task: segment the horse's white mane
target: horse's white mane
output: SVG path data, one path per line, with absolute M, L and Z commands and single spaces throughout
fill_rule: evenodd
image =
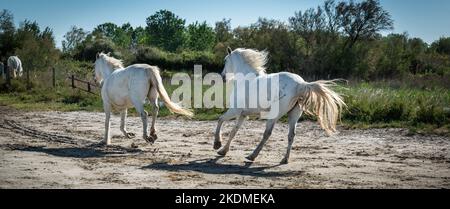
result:
M 267 64 L 268 58 L 269 53 L 266 50 L 260 51 L 253 49 L 238 48 L 238 49 L 234 50 L 239 53 L 247 63 L 259 73 L 265 73 L 266 68 L 265 65 Z
M 107 64 L 111 66 L 111 68 L 116 69 L 122 68 L 124 67 L 123 64 L 122 60 L 117 59 L 113 57 L 108 56 L 107 54 L 101 53 L 99 57 L 105 60 Z

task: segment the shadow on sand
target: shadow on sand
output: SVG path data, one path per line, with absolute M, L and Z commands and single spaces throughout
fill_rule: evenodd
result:
M 263 166 L 252 166 L 253 163 L 249 162 L 245 162 L 243 165 L 231 164 L 223 164 L 216 162 L 223 157 L 219 156 L 214 159 L 206 159 L 196 160 L 181 164 L 155 163 L 141 168 L 144 169 L 162 170 L 169 171 L 195 171 L 210 174 L 235 174 L 251 176 L 260 177 L 281 177 L 302 175 L 304 171 L 276 171 L 271 169 L 281 165 Z
M 11 150 L 25 151 L 34 152 L 39 152 L 60 157 L 86 158 L 103 157 L 112 157 L 125 156 L 140 153 L 143 151 L 139 149 L 128 148 L 112 145 L 106 146 L 100 143 L 94 143 L 81 147 L 71 147 L 51 148 L 43 146 L 34 146 L 19 144 L 10 144 L 0 145 L 3 149 L 4 148 Z

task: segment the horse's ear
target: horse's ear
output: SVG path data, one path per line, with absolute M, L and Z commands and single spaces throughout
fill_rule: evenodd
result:
M 100 53 L 98 51 L 96 54 L 96 59 L 98 59 L 100 55 Z
M 228 45 L 227 49 L 227 53 L 230 54 L 232 53 L 232 50 Z

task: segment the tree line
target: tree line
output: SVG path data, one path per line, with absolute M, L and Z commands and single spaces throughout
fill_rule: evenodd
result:
M 393 30 L 393 21 L 389 13 L 383 9 L 378 0 L 367 0 L 359 2 L 326 0 L 321 6 L 297 12 L 285 21 L 262 18 L 249 26 L 240 26 L 232 28 L 230 19 L 224 19 L 211 26 L 204 21 L 186 24 L 186 20 L 167 10 L 158 11 L 147 18 L 145 26 L 133 27 L 128 23 L 121 25 L 110 23 L 100 24 L 91 31 L 74 26 L 65 34 L 61 50 L 55 47 L 54 34 L 50 28 L 40 29 L 38 23 L 26 20 L 16 29 L 13 23 L 13 16 L 7 9 L 0 12 L 0 60 L 5 61 L 9 55 L 17 54 L 27 61 L 23 65 L 36 69 L 41 69 L 51 65 L 59 60 L 67 60 L 93 62 L 98 51 L 112 52 L 114 56 L 121 58 L 128 64 L 142 62 L 173 70 L 192 69 L 194 64 L 202 64 L 208 71 L 221 71 L 227 46 L 234 48 L 241 47 L 253 48 L 270 51 L 268 72 L 290 71 L 309 78 L 319 79 L 338 78 L 351 78 L 372 80 L 399 77 L 409 74 L 435 74 L 441 76 L 448 76 L 450 71 L 450 37 L 442 37 L 429 45 L 420 38 L 410 37 L 407 33 L 399 34 L 380 35 L 384 31 Z

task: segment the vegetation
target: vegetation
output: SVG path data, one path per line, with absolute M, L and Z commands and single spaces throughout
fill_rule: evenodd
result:
M 169 75 L 178 71 L 191 72 L 194 64 L 202 64 L 205 71 L 218 72 L 223 68 L 223 60 L 228 46 L 254 48 L 261 50 L 265 49 L 270 52 L 268 67 L 269 72 L 287 71 L 299 74 L 307 80 L 342 78 L 350 80 L 352 84 L 337 90 L 346 95 L 345 101 L 350 105 L 342 117 L 343 122 L 351 127 L 384 127 L 409 127 L 417 131 L 432 130 L 448 133 L 450 113 L 450 37 L 442 37 L 429 45 L 420 38 L 409 37 L 408 33 L 383 35 L 379 33 L 393 28 L 393 21 L 389 13 L 382 8 L 378 0 L 350 1 L 340 1 L 328 0 L 318 7 L 294 13 L 292 17 L 284 21 L 263 18 L 259 18 L 257 22 L 246 27 L 231 28 L 231 19 L 224 19 L 211 26 L 204 22 L 195 22 L 187 25 L 185 20 L 170 11 L 162 10 L 150 15 L 146 20 L 146 25 L 134 28 L 129 23 L 118 25 L 109 22 L 101 24 L 90 31 L 74 26 L 65 34 L 61 50 L 56 47 L 52 30 L 47 27 L 42 30 L 36 22 L 25 20 L 16 28 L 12 14 L 6 10 L 0 11 L 0 59 L 4 64 L 9 56 L 18 54 L 33 80 L 28 89 L 18 80 L 14 80 L 8 88 L 0 78 L 0 103 L 24 109 L 89 110 L 101 110 L 101 102 L 98 98 L 68 88 L 66 83 L 68 74 L 74 74 L 84 79 L 92 79 L 92 64 L 95 59 L 95 54 L 100 51 L 112 52 L 113 56 L 123 59 L 126 65 L 134 63 L 147 63 L 158 66 L 163 69 L 163 75 Z M 214 109 L 196 109 L 197 119 L 215 119 L 224 110 Z M 57 70 L 57 88 L 52 88 L 50 83 L 52 67 Z M 169 111 L 162 109 L 162 115 L 167 115 Z

